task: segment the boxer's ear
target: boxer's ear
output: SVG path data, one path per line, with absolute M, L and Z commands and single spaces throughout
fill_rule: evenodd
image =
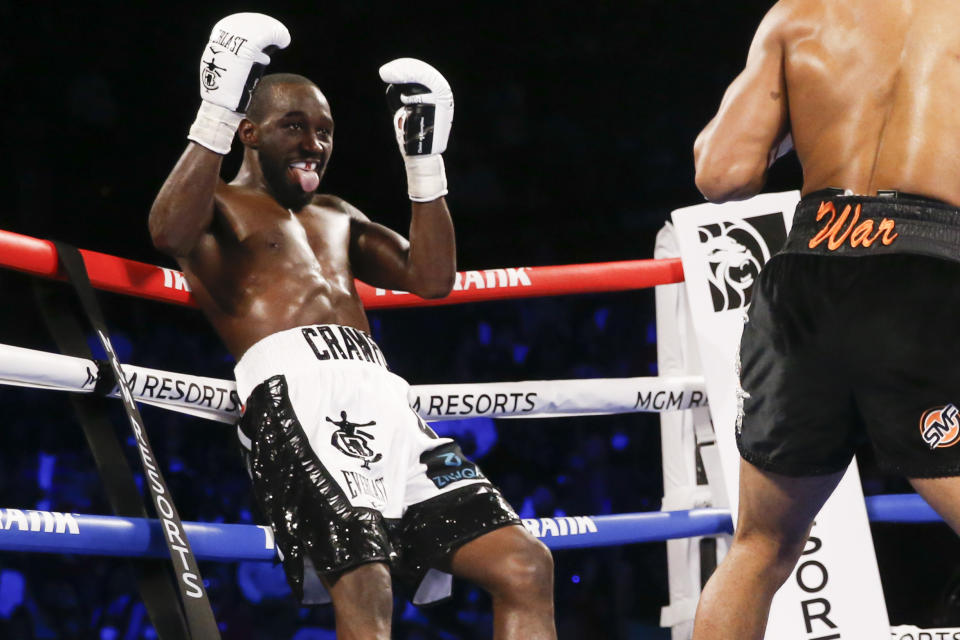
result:
M 259 127 L 249 119 L 243 118 L 240 123 L 237 130 L 237 136 L 241 143 L 245 146 L 253 149 L 257 149 L 259 144 Z

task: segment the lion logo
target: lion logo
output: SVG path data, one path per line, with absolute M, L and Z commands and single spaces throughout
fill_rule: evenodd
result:
M 779 247 L 785 239 L 785 229 L 782 214 L 776 213 L 741 220 L 721 222 L 700 227 L 698 233 L 709 267 L 707 276 L 715 311 L 719 312 L 746 307 L 750 301 L 753 287 L 762 267 L 771 257 L 770 246 Z

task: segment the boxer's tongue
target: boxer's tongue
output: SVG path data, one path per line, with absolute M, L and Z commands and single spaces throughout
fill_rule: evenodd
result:
M 290 165 L 304 192 L 313 192 L 318 188 L 320 179 L 315 169 L 316 163 L 297 162 Z

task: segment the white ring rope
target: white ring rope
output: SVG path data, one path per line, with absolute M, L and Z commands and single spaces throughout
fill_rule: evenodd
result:
M 425 420 L 434 421 L 480 417 L 554 417 L 624 413 L 673 411 L 708 406 L 703 378 L 699 376 L 647 377 L 428 385 L 411 385 L 409 403 Z M 229 424 L 235 423 L 240 414 L 240 401 L 233 381 L 177 373 L 125 364 L 123 369 L 135 398 L 139 402 Z M 0 344 L 0 384 L 76 392 L 93 392 L 98 380 L 97 364 L 92 360 Z M 109 396 L 119 396 L 115 388 Z

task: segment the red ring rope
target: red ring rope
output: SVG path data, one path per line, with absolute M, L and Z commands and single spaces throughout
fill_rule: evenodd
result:
M 516 298 L 633 290 L 684 281 L 680 259 L 646 260 L 536 267 L 525 267 L 458 272 L 455 290 L 445 298 L 426 300 L 412 294 L 376 289 L 358 281 L 356 285 L 365 308 L 378 309 L 445 305 Z M 175 270 L 81 249 L 93 287 L 108 291 L 187 306 L 196 306 L 182 273 Z M 49 241 L 0 230 L 0 266 L 47 278 L 66 279 L 58 268 L 55 246 Z

